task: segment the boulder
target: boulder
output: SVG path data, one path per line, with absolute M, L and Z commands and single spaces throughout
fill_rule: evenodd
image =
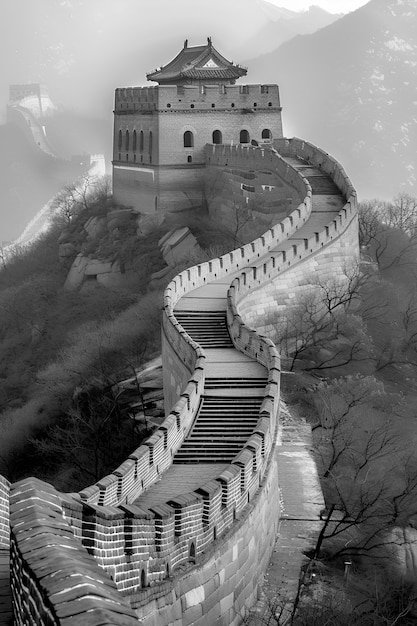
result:
M 163 223 L 166 219 L 164 215 L 159 214 L 157 215 L 140 215 L 137 220 L 138 226 L 136 232 L 138 236 L 142 236 L 154 231 L 158 227 Z
M 90 260 L 88 257 L 84 257 L 81 253 L 79 253 L 72 264 L 65 281 L 64 285 L 64 289 L 73 290 L 78 289 L 83 283 L 85 274 L 85 270 Z
M 120 210 L 110 211 L 107 215 L 107 230 L 111 233 L 116 229 L 122 226 L 127 224 L 131 220 L 134 213 L 131 209 L 118 209 Z
M 177 230 L 172 230 L 165 234 L 159 241 L 159 246 L 163 257 L 166 263 L 171 266 L 174 266 L 181 260 L 200 249 L 196 239 L 188 227 L 185 227 Z
M 83 227 L 86 232 L 90 238 L 94 238 L 102 233 L 105 229 L 107 225 L 107 222 L 105 218 L 100 218 L 95 216 L 86 221 Z
M 94 259 L 90 259 L 85 269 L 85 276 L 96 276 L 100 274 L 105 274 L 113 272 L 117 272 L 120 273 L 120 268 L 117 262 L 113 263 L 110 261 L 105 261 Z

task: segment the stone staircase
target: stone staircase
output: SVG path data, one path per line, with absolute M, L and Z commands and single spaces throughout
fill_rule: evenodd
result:
M 206 378 L 205 383 L 205 390 L 208 392 L 214 389 L 239 389 L 243 390 L 258 389 L 263 389 L 267 383 L 267 377 L 240 378 L 212 377 L 210 378 Z
M 175 456 L 174 463 L 216 463 L 231 462 L 243 447 L 252 433 L 259 418 L 259 412 L 263 397 L 232 397 L 204 396 L 195 421 L 190 433 Z
M 228 332 L 227 326 L 226 315 L 224 311 L 197 311 L 193 312 L 187 311 L 176 311 L 175 314 L 177 320 L 191 337 L 204 348 L 232 348 L 233 345 Z

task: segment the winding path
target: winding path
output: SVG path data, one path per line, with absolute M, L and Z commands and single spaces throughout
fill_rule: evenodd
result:
M 227 292 L 231 283 L 240 271 L 189 292 L 180 299 L 175 308 L 175 316 L 190 336 L 206 350 L 206 381 L 201 403 L 188 437 L 174 457 L 173 466 L 146 492 L 134 502 L 143 509 L 150 509 L 175 497 L 197 489 L 202 484 L 220 475 L 245 444 L 256 425 L 267 379 L 267 370 L 260 363 L 234 348 L 227 330 L 226 318 Z M 307 457 L 302 453 L 302 446 L 309 446 L 309 429 L 299 425 L 281 425 L 276 451 L 279 472 L 282 515 L 276 549 L 272 558 L 273 565 L 268 576 L 269 584 L 280 590 L 285 597 L 291 599 L 296 593 L 301 562 L 304 558 L 302 552 L 320 529 L 319 512 L 323 505 L 320 487 L 306 468 Z M 273 250 L 268 251 L 267 258 L 284 251 L 290 253 L 294 244 L 303 242 L 317 232 L 321 232 L 338 214 L 345 202 L 341 192 L 330 178 L 301 159 L 287 157 L 286 161 L 308 179 L 312 189 L 312 213 L 307 223 Z M 294 446 L 297 457 L 294 462 Z
M 249 327 L 259 310 L 276 311 L 276 298 L 295 297 L 308 274 L 317 271 L 327 277 L 341 272 L 346 259 L 357 254 L 356 194 L 342 167 L 330 156 L 302 140 L 277 140 L 277 151 L 252 147 L 207 146 L 208 166 L 272 169 L 298 192 L 300 203 L 286 218 L 251 243 L 223 256 L 183 271 L 173 279 L 165 291 L 163 320 L 167 401 L 176 403 L 160 428 L 115 471 L 78 494 L 61 494 L 38 479 L 27 479 L 11 486 L 11 522 L 14 556 L 13 589 L 27 589 L 31 599 L 16 595 L 23 624 L 27 615 L 53 615 L 69 617 L 68 624 L 86 624 L 111 614 L 106 623 L 151 625 L 176 623 L 189 624 L 241 623 L 241 608 L 253 603 L 279 530 L 267 580 L 291 602 L 297 587 L 303 551 L 318 530 L 322 497 L 311 453 L 308 425 L 292 421 L 283 410 L 277 422 L 281 370 L 280 357 L 273 343 Z M 285 316 L 287 302 L 279 300 L 281 314 Z M 45 577 L 45 565 L 53 575 Z

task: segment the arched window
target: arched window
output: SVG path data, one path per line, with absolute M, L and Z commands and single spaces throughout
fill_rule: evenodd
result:
M 192 156 L 190 155 L 187 156 L 187 161 L 188 163 L 192 163 Z
M 263 129 L 262 132 L 261 136 L 263 140 L 268 141 L 270 141 L 272 138 L 272 134 L 270 130 L 271 129 Z
M 184 146 L 185 147 L 189 148 L 194 146 L 194 140 L 193 133 L 190 131 L 186 131 L 183 138 Z
M 125 150 L 128 151 L 129 149 L 129 132 L 130 131 L 126 130 L 125 137 Z
M 149 153 L 150 161 L 152 158 L 153 140 L 153 138 L 152 131 L 150 131 L 149 134 Z
M 212 143 L 215 144 L 222 144 L 222 134 L 220 130 L 214 130 L 212 134 Z
M 239 138 L 240 143 L 248 143 L 250 142 L 250 138 L 249 133 L 247 130 L 241 130 L 240 133 L 240 140 Z
M 144 134 L 142 130 L 140 131 L 139 142 L 139 148 L 140 152 L 143 152 L 144 148 Z
M 119 130 L 118 139 L 118 150 L 121 151 L 122 149 L 122 145 L 123 137 L 122 132 L 123 131 Z
M 133 152 L 136 152 L 137 148 L 137 133 L 135 129 L 133 132 L 132 144 L 132 148 Z

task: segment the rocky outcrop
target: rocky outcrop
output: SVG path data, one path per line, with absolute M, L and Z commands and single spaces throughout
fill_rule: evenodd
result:
M 124 282 L 131 280 L 134 274 L 132 269 L 128 267 L 122 271 L 119 261 L 114 262 L 86 257 L 79 253 L 71 266 L 64 284 L 64 289 L 71 290 L 77 290 L 88 281 L 94 282 L 102 286 L 110 288 L 117 288 L 122 287 Z
M 180 261 L 196 252 L 200 250 L 200 246 L 198 244 L 196 239 L 188 227 L 185 227 L 180 229 L 168 231 L 159 241 L 159 246 L 163 257 L 167 265 L 174 267 Z

